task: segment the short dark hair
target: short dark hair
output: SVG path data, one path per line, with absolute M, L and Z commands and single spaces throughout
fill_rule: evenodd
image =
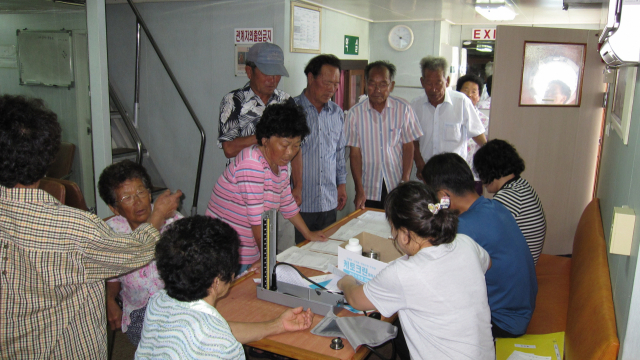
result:
M 490 75 L 486 80 L 485 85 L 486 83 L 487 91 L 488 95 L 491 96 L 492 83 L 492 79 L 493 75 Z
M 557 85 L 562 95 L 564 95 L 566 98 L 564 102 L 565 103 L 568 101 L 571 95 L 571 90 L 568 85 L 564 82 L 560 80 L 553 80 L 549 82 L 548 87 L 550 87 L 553 85 Z
M 247 60 L 245 63 L 245 65 L 250 67 L 253 70 L 258 66 L 252 61 Z
M 385 214 L 387 219 L 393 226 L 397 230 L 404 228 L 423 238 L 429 239 L 430 243 L 435 246 L 452 242 L 456 237 L 458 221 L 457 212 L 449 209 L 441 209 L 434 215 L 428 208 L 429 204 L 433 205 L 438 203 L 436 192 L 431 188 L 424 184 L 416 181 L 412 181 L 401 184 L 388 194 L 385 200 Z
M 261 118 L 256 125 L 255 135 L 257 139 L 258 145 L 263 145 L 261 139 L 276 136 L 286 138 L 300 137 L 302 141 L 310 132 L 308 128 L 304 111 L 301 107 L 292 102 L 287 102 L 283 104 L 274 104 L 266 107 Z
M 434 71 L 442 71 L 442 76 L 446 78 L 448 74 L 448 65 L 447 60 L 443 57 L 428 56 L 421 59 L 420 63 L 421 71 L 421 76 L 425 76 L 425 70 Z
M 371 63 L 366 66 L 364 71 L 365 73 L 365 80 L 368 81 L 370 73 L 371 70 L 375 68 L 385 68 L 388 70 L 389 74 L 390 80 L 393 81 L 396 73 L 396 69 L 395 65 L 394 65 L 388 61 L 384 60 L 380 60 Z
M 456 85 L 456 89 L 459 93 L 466 82 L 472 82 L 478 85 L 479 92 L 479 96 L 482 96 L 484 85 L 484 84 L 481 78 L 475 75 L 471 74 L 467 74 L 459 78 Z
M 238 268 L 239 254 L 239 240 L 237 232 L 228 224 L 220 220 L 201 215 L 196 215 L 191 217 L 181 219 L 170 225 L 156 245 L 155 253 L 157 269 L 169 296 L 180 301 L 189 302 L 200 300 L 208 296 L 208 290 L 218 276 L 222 282 L 230 282 Z
M 450 191 L 459 196 L 462 196 L 470 192 L 475 192 L 475 186 L 473 174 L 467 162 L 459 155 L 455 153 L 443 153 L 431 157 L 423 168 L 422 173 L 423 178 L 426 184 L 437 191 L 445 189 Z
M 0 100 L 0 185 L 10 188 L 14 188 L 17 184 L 30 185 L 35 183 L 44 177 L 49 167 L 55 159 L 59 151 L 61 138 L 61 127 L 57 120 L 57 115 L 46 107 L 41 99 L 28 98 L 23 96 L 3 95 Z
M 473 165 L 479 177 L 484 184 L 488 184 L 495 180 L 511 174 L 518 176 L 525 170 L 525 164 L 513 145 L 503 140 L 497 139 L 493 139 L 478 149 L 473 158 Z
M 147 189 L 151 189 L 152 185 L 150 177 L 145 168 L 141 165 L 130 160 L 125 160 L 112 164 L 106 167 L 102 172 L 99 178 L 98 185 L 99 194 L 103 201 L 108 205 L 115 206 L 117 201 L 115 191 L 123 183 L 128 180 L 140 179 Z
M 311 59 L 304 69 L 304 74 L 307 75 L 311 73 L 315 79 L 320 73 L 321 69 L 323 65 L 329 65 L 333 67 L 338 68 L 338 70 L 341 70 L 341 64 L 339 59 L 335 55 L 329 54 L 321 54 Z

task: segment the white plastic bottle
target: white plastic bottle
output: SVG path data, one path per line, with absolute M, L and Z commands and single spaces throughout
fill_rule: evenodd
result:
M 359 243 L 359 239 L 355 238 L 351 238 L 350 240 L 349 238 L 349 242 L 345 247 L 346 250 L 362 255 L 362 247 Z

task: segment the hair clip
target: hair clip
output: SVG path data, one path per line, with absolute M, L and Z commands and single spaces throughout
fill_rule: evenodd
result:
M 445 195 L 443 195 L 440 201 L 441 208 L 444 209 L 448 209 L 450 206 L 450 200 L 449 196 Z
M 435 215 L 435 213 L 436 215 L 441 208 L 441 204 L 440 203 L 434 204 L 430 204 L 432 203 L 428 204 L 428 208 L 431 213 Z

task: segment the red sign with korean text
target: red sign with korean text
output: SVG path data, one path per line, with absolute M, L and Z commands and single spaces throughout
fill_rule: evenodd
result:
M 257 43 L 264 42 L 273 42 L 273 28 L 240 28 L 234 29 L 235 37 L 234 41 L 236 45 L 237 44 Z

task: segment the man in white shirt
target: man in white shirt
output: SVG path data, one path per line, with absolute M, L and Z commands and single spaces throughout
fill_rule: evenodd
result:
M 413 100 L 411 104 L 417 116 L 424 134 L 414 144 L 414 158 L 417 168 L 417 175 L 421 180 L 421 172 L 426 162 L 434 155 L 446 152 L 455 152 L 465 159 L 467 155 L 467 141 L 471 138 L 480 146 L 486 143 L 485 130 L 471 101 L 463 94 L 447 89 L 449 85 L 448 66 L 446 59 L 439 57 L 433 57 L 429 56 L 422 59 L 420 63 L 422 71 L 421 83 L 426 94 Z

